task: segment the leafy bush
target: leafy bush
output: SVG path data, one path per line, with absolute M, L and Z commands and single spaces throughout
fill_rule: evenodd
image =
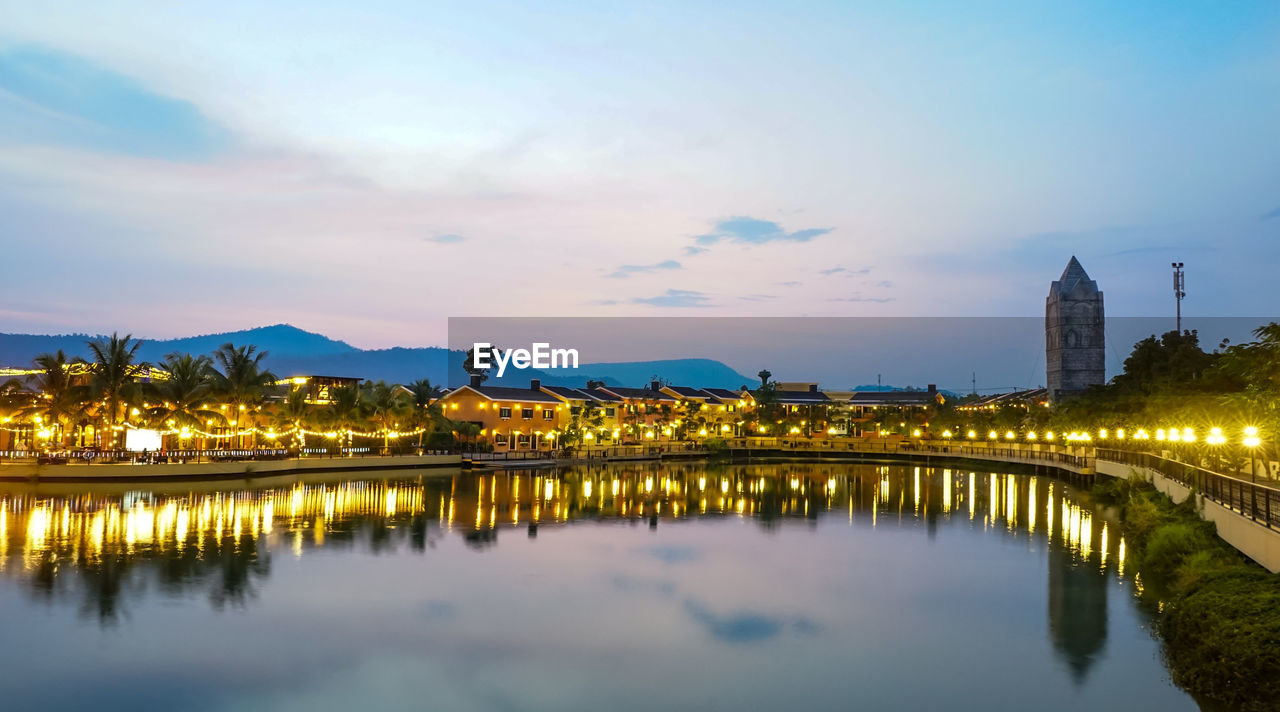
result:
M 1122 506 L 1123 529 L 1134 550 L 1141 576 L 1155 584 L 1144 589 L 1144 598 L 1156 598 L 1165 605 L 1158 626 L 1173 681 L 1203 701 L 1239 710 L 1273 710 L 1280 706 L 1280 598 L 1280 576 L 1270 574 L 1218 538 L 1214 526 L 1198 517 L 1194 496 L 1177 505 L 1147 483 L 1135 482 L 1119 484 L 1104 483 L 1095 487 L 1099 498 Z

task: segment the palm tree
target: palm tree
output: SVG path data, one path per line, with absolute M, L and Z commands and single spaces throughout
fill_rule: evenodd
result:
M 406 419 L 412 414 L 412 406 L 409 399 L 411 392 L 398 386 L 390 386 L 383 381 L 367 383 L 362 390 L 361 397 L 368 418 L 383 434 L 383 453 L 389 450 L 389 431 L 397 429 L 401 421 Z
M 136 362 L 136 354 L 143 341 L 132 339 L 131 334 L 120 337 L 114 332 L 110 338 L 90 341 L 87 345 L 91 354 L 89 365 L 91 393 L 100 401 L 105 421 L 113 431 L 122 420 L 122 410 L 130 403 L 136 400 L 140 391 L 136 378 L 146 370 L 148 364 Z
M 360 397 L 360 392 L 357 388 L 349 386 L 338 386 L 329 389 L 329 400 L 324 413 L 324 420 L 328 426 L 337 431 L 347 431 L 347 444 L 350 444 L 351 437 L 349 432 L 363 417 L 363 404 Z
M 53 353 L 42 354 L 33 360 L 33 365 L 41 371 L 31 383 L 40 396 L 37 400 L 20 411 L 19 417 L 23 419 L 37 418 L 57 431 L 57 442 L 61 448 L 65 443 L 66 425 L 73 425 L 84 418 L 87 412 L 89 394 L 86 388 L 73 383 L 70 368 L 74 362 L 61 349 Z
M 418 446 L 423 447 L 426 432 L 434 432 L 445 419 L 439 403 L 439 398 L 443 395 L 444 389 L 431 383 L 429 379 L 421 379 L 411 383 L 406 386 L 411 395 L 412 411 L 412 421 L 416 427 L 422 430 L 418 437 Z
M 233 419 L 231 423 L 243 432 L 245 418 L 252 418 L 252 412 L 257 410 L 275 385 L 277 378 L 271 371 L 263 368 L 262 361 L 268 355 L 268 351 L 258 351 L 254 345 L 236 347 L 231 343 L 225 343 L 214 352 L 215 359 L 221 368 L 220 372 L 215 371 L 215 392 L 233 409 Z M 243 447 L 243 433 L 237 437 L 239 447 Z
M 295 439 L 299 448 L 305 447 L 305 435 L 304 428 L 312 420 L 314 407 L 309 403 L 307 390 L 303 387 L 296 387 L 290 391 L 288 395 L 273 408 L 272 412 L 274 425 L 282 430 L 291 429 L 295 431 Z
M 153 423 L 167 425 L 174 428 L 190 428 L 199 430 L 214 418 L 223 419 L 223 415 L 207 406 L 214 385 L 212 361 L 208 356 L 172 353 L 165 357 L 161 367 L 169 374 L 167 379 L 151 384 L 149 392 L 159 403 L 148 409 L 148 415 Z M 203 449 L 203 436 L 201 436 L 201 446 Z

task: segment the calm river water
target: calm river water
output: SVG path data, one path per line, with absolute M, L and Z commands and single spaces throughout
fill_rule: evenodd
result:
M 0 486 L 0 669 L 4 670 L 5 710 L 627 710 L 698 709 L 1195 710 L 1195 702 L 1169 682 L 1147 614 L 1136 605 L 1122 537 L 1102 513 L 1081 505 L 1068 485 L 1050 478 L 926 468 L 822 463 L 748 466 L 641 465 L 457 475 L 405 472 L 392 477 L 264 480 L 255 485 Z

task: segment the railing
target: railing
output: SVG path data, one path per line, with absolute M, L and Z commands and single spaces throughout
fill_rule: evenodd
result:
M 858 440 L 825 440 L 809 441 L 793 439 L 777 439 L 772 441 L 754 438 L 731 446 L 731 450 L 760 450 L 794 452 L 844 452 L 868 454 L 885 453 L 953 455 L 958 456 L 976 456 L 1007 461 L 1011 460 L 1032 464 L 1040 463 L 1069 466 L 1081 470 L 1091 470 L 1094 466 L 1093 458 L 1086 455 L 1051 450 L 1033 449 L 1038 446 L 989 446 L 937 441 L 916 441 L 896 439 Z
M 409 452 L 385 452 L 375 447 L 321 447 L 296 449 L 274 448 L 248 449 L 165 450 L 149 451 L 105 450 L 35 451 L 24 450 L 0 451 L 0 463 L 13 462 L 71 465 L 108 463 L 121 464 L 173 464 L 211 462 L 280 460 L 294 458 L 377 457 L 389 455 L 434 455 L 457 454 L 454 450 L 413 450 Z
M 902 449 L 906 451 L 920 451 L 939 454 L 953 454 L 983 456 L 1004 460 L 1010 460 L 1070 466 L 1080 470 L 1093 470 L 1095 465 L 1093 457 L 1066 452 L 1031 449 L 1021 446 L 982 446 L 942 443 L 921 442 L 905 444 Z
M 512 451 L 464 453 L 462 458 L 476 462 L 495 462 L 541 460 L 581 460 L 656 457 L 678 453 L 698 453 L 707 452 L 700 444 L 688 442 L 672 442 L 661 445 L 635 446 L 615 446 L 586 448 L 568 452 L 552 450 L 518 450 Z
M 1097 449 L 1097 457 L 1103 460 L 1151 469 L 1187 487 L 1208 499 L 1239 513 L 1269 528 L 1280 529 L 1280 490 L 1267 486 L 1222 474 L 1150 453 L 1115 449 Z

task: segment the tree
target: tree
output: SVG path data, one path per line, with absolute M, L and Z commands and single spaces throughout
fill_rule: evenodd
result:
M 464 371 L 468 374 L 469 378 L 477 378 L 482 383 L 488 379 L 488 368 L 480 368 L 476 366 L 475 361 L 474 347 L 467 350 L 462 367 Z M 496 347 L 492 350 L 497 350 Z
M 1131 353 L 1124 363 L 1124 371 L 1112 379 L 1113 385 L 1121 392 L 1147 394 L 1174 389 L 1184 389 L 1193 384 L 1200 382 L 1206 370 L 1212 366 L 1217 358 L 1216 354 L 1206 353 L 1200 348 L 1197 333 L 1193 331 L 1169 331 L 1158 338 L 1153 335 L 1136 343 Z
M 361 391 L 361 400 L 364 406 L 365 415 L 383 434 L 383 453 L 387 452 L 389 448 L 390 431 L 399 429 L 400 422 L 408 419 L 412 413 L 411 393 L 402 387 L 389 385 L 382 380 L 371 383 L 365 383 Z
M 346 433 L 345 443 L 349 445 L 351 441 L 350 431 L 363 419 L 363 405 L 359 390 L 355 387 L 349 386 L 340 386 L 329 389 L 329 402 L 324 406 L 323 416 L 326 426 L 332 430 Z
M 418 439 L 419 448 L 423 446 L 428 433 L 432 433 L 439 429 L 447 421 L 440 407 L 439 399 L 443 394 L 443 389 L 432 384 L 429 379 L 420 379 L 407 385 L 410 396 L 412 410 L 411 421 L 417 429 L 421 430 Z
M 772 374 L 767 370 L 761 370 L 758 375 L 761 379 L 761 386 L 752 392 L 755 403 L 751 418 L 756 431 L 760 434 L 768 434 L 783 418 L 783 407 L 779 401 L 777 382 L 770 380 Z
M 214 419 L 223 420 L 222 414 L 208 407 L 214 384 L 214 373 L 211 359 L 204 355 L 194 356 L 190 354 L 174 352 L 166 355 L 160 366 L 169 376 L 148 385 L 148 396 L 159 402 L 148 409 L 148 417 L 157 425 L 163 424 L 173 428 L 186 428 L 202 430 Z
M 594 400 L 586 400 L 579 406 L 571 407 L 571 418 L 560 439 L 561 447 L 567 451 L 572 451 L 586 439 L 587 433 L 597 432 L 602 427 L 604 420 L 604 411 L 602 406 Z
M 259 408 L 275 385 L 276 375 L 262 366 L 262 362 L 268 355 L 268 351 L 258 351 L 254 345 L 236 347 L 231 343 L 225 343 L 214 352 L 214 357 L 221 370 L 215 373 L 215 392 L 234 410 L 231 422 L 239 432 L 237 439 L 239 446 L 243 447 L 244 420 Z
M 1272 322 L 1253 330 L 1255 341 L 1227 347 L 1213 370 L 1215 375 L 1236 385 L 1237 391 L 1221 397 L 1222 403 L 1239 413 L 1243 421 L 1242 426 L 1259 427 L 1264 442 L 1270 441 L 1270 456 L 1263 454 L 1263 460 L 1280 456 L 1280 323 Z
M 272 415 L 274 426 L 282 430 L 293 430 L 295 439 L 299 448 L 305 447 L 305 428 L 313 417 L 313 407 L 308 401 L 308 393 L 304 387 L 294 387 L 272 410 Z
M 32 363 L 40 372 L 31 383 L 40 394 L 35 402 L 20 410 L 19 417 L 26 420 L 38 418 L 57 432 L 56 441 L 60 447 L 65 445 L 66 426 L 73 426 L 87 415 L 89 392 L 85 387 L 74 384 L 70 369 L 73 363 L 61 349 L 52 354 L 46 353 L 35 358 Z M 11 381 L 15 394 L 18 381 Z
M 141 391 L 136 379 L 148 368 L 147 364 L 136 362 L 136 354 L 143 341 L 132 339 L 131 334 L 120 337 L 114 332 L 111 337 L 87 342 L 91 357 L 89 362 L 90 388 L 93 395 L 101 404 L 105 422 L 114 431 L 123 418 L 122 410 L 129 404 L 136 401 Z

